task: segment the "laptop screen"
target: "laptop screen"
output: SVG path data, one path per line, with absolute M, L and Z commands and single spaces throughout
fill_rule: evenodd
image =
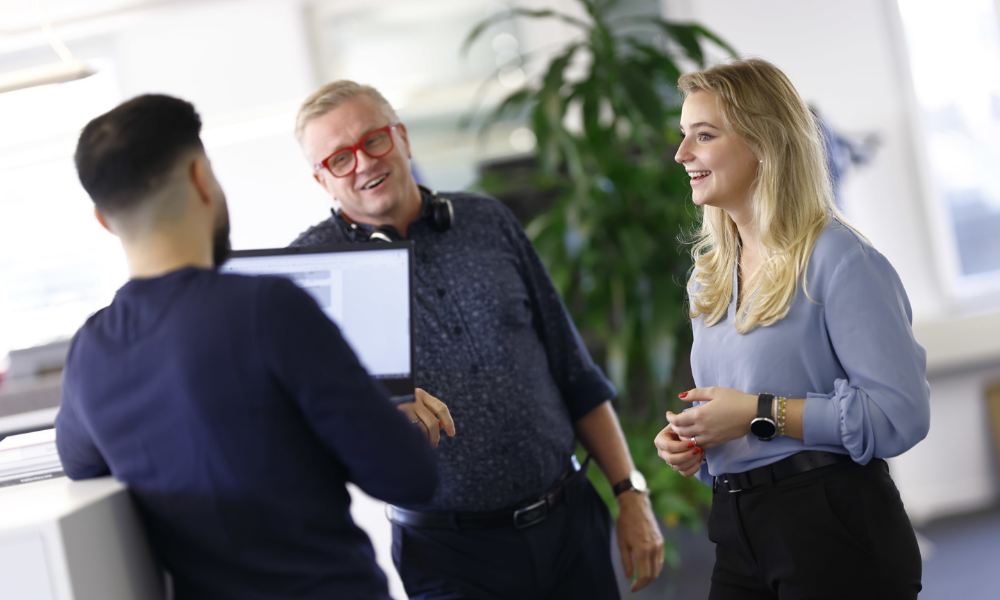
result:
M 412 242 L 400 242 L 287 248 L 280 249 L 236 251 L 221 268 L 220 272 L 250 275 L 274 275 L 289 278 L 312 296 L 330 319 L 335 322 L 367 371 L 395 396 L 413 394 L 412 277 Z

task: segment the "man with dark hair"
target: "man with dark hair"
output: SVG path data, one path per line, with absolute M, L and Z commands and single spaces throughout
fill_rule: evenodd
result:
M 192 104 L 168 96 L 146 95 L 126 103 L 109 113 L 90 122 L 81 135 L 74 159 L 81 183 L 95 203 L 95 215 L 104 227 L 121 238 L 123 245 L 137 251 L 155 247 L 144 237 L 152 230 L 172 223 L 174 233 L 199 234 L 179 221 L 184 204 L 177 199 L 177 187 L 192 177 L 218 194 L 217 212 L 213 226 L 212 266 L 222 265 L 230 252 L 228 211 L 224 196 L 212 173 L 200 139 L 201 121 Z M 189 158 L 190 172 L 176 168 L 183 158 Z M 133 252 L 136 259 L 147 252 Z
M 58 450 L 68 477 L 79 479 L 110 474 L 128 485 L 146 525 L 153 548 L 172 575 L 176 599 L 284 600 L 294 598 L 389 598 L 385 577 L 376 565 L 370 542 L 350 518 L 347 480 L 374 496 L 395 503 L 419 503 L 431 498 L 438 480 L 428 442 L 373 382 L 334 326 L 309 295 L 284 278 L 221 275 L 215 270 L 229 250 L 226 201 L 199 139 L 201 120 L 190 103 L 165 96 L 141 96 L 89 122 L 80 136 L 75 159 L 81 183 L 94 200 L 97 220 L 120 239 L 129 262 L 131 280 L 118 291 L 111 305 L 91 316 L 74 338 L 66 366 L 61 410 L 56 421 Z M 446 406 L 424 393 L 421 399 L 455 433 Z
M 416 383 L 448 403 L 464 435 L 444 441 L 436 454 L 441 483 L 433 499 L 425 504 L 390 507 L 396 564 L 410 598 L 428 600 L 614 599 L 620 595 L 611 560 L 609 512 L 571 456 L 579 439 L 615 489 L 619 510 L 617 537 L 626 576 L 636 575 L 633 592 L 646 586 L 661 572 L 664 545 L 640 474 L 635 469 L 611 403 L 616 391 L 591 359 L 541 261 L 512 213 L 495 199 L 470 193 L 437 193 L 417 185 L 412 174 L 408 133 L 385 98 L 376 89 L 345 80 L 326 84 L 302 103 L 295 130 L 317 181 L 334 200 L 335 214 L 297 237 L 293 246 L 407 237 L 416 243 Z

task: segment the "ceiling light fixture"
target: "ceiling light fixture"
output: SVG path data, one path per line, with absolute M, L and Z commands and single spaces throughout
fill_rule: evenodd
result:
M 74 58 L 67 46 L 57 37 L 53 29 L 44 4 L 44 0 L 37 0 L 39 15 L 39 24 L 53 49 L 60 57 L 62 61 L 27 68 L 7 73 L 0 74 L 0 93 L 44 85 L 62 83 L 86 78 L 96 73 L 84 61 Z

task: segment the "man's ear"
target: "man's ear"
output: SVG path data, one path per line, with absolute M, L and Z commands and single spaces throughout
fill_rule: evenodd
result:
M 117 234 L 110 225 L 107 219 L 99 209 L 95 205 L 94 210 L 94 214 L 96 219 L 100 224 L 103 228 L 113 235 L 117 235 Z
M 412 155 L 408 139 L 408 134 L 405 126 L 403 123 L 399 123 L 398 126 L 403 143 L 407 156 L 407 158 L 412 159 Z
M 208 204 L 213 200 L 212 189 L 213 191 L 213 178 L 207 157 L 203 155 L 199 155 L 194 159 L 189 168 L 189 175 L 191 182 L 195 189 L 201 202 Z
M 313 169 L 313 178 L 324 190 L 331 198 L 336 206 L 337 202 L 334 191 L 330 185 L 328 185 L 328 178 L 323 172 Z

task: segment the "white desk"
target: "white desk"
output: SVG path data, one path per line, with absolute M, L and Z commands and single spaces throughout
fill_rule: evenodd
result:
M 152 559 L 145 535 L 124 485 L 110 478 L 73 482 L 65 477 L 53 480 L 0 488 L 0 595 L 5 600 L 163 600 L 162 578 Z

